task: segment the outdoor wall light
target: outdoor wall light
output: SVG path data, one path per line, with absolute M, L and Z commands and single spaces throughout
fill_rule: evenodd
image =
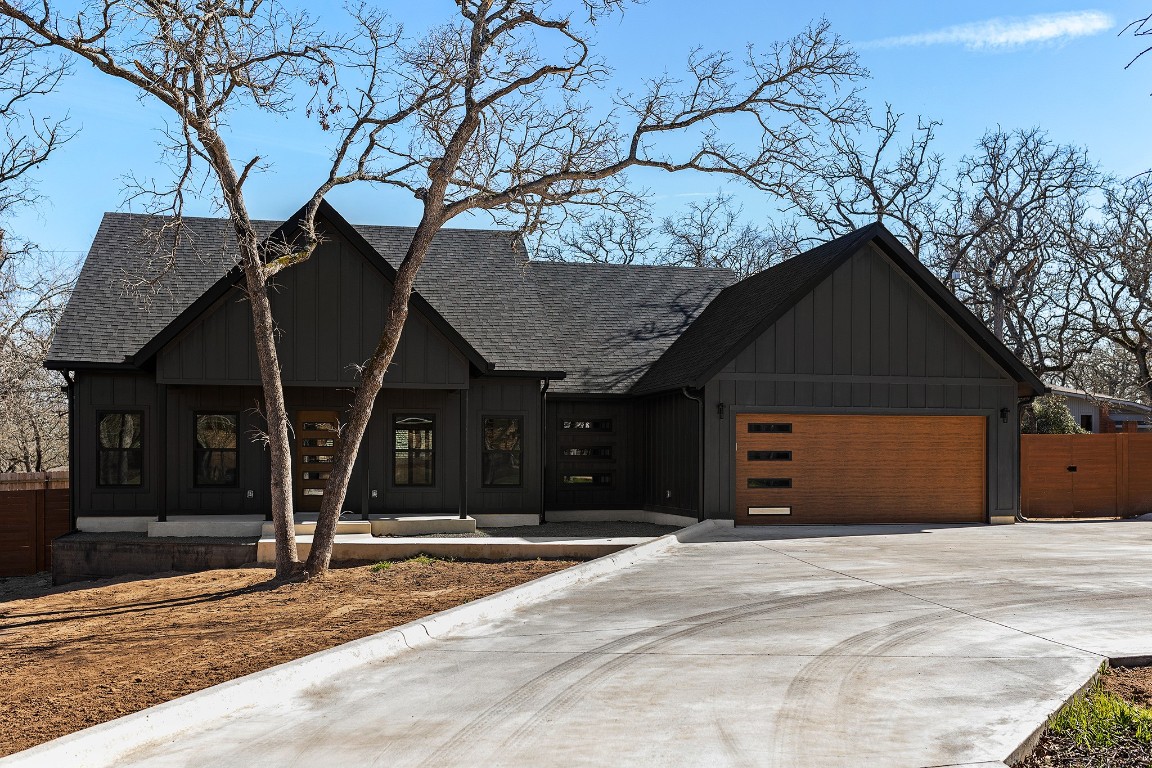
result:
M 1010 409 L 1006 407 L 1000 409 L 1000 418 L 1003 423 L 1008 423 L 1010 413 Z
M 723 419 L 724 417 L 725 409 L 725 405 L 723 402 L 719 402 L 716 407 L 718 418 Z

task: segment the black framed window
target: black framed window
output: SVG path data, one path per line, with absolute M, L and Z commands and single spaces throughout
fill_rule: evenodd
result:
M 200 487 L 234 487 L 238 485 L 238 415 L 222 413 L 198 413 L 194 415 L 193 479 L 194 485 Z
M 426 414 L 395 414 L 393 420 L 393 478 L 395 486 L 432 486 L 434 482 L 434 416 Z
M 138 487 L 142 485 L 142 456 L 143 413 L 138 411 L 98 412 L 98 485 Z
M 561 483 L 567 486 L 585 487 L 604 486 L 610 486 L 612 483 L 612 477 L 611 473 L 592 473 L 590 474 L 565 474 L 561 476 Z
M 481 463 L 482 485 L 486 487 L 516 487 L 522 485 L 523 457 L 523 419 L 518 416 L 501 416 L 497 417 L 483 417 L 482 422 L 482 446 Z
M 611 446 L 572 446 L 561 449 L 561 455 L 566 458 L 576 458 L 611 459 L 613 454 L 613 450 Z
M 774 423 L 750 422 L 747 426 L 748 433 L 772 433 L 776 434 L 785 433 L 792 433 L 792 423 Z

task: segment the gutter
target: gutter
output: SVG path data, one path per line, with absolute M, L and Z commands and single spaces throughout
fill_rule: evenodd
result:
M 705 497 L 704 482 L 705 477 L 704 464 L 705 454 L 704 450 L 705 440 L 705 405 L 701 390 L 697 389 L 700 396 L 690 394 L 690 388 L 686 386 L 681 389 L 682 394 L 687 398 L 697 402 L 699 407 L 698 462 L 698 486 L 697 515 L 698 521 L 704 521 L 704 501 Z

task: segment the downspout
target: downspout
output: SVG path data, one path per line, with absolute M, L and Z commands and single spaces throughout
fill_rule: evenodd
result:
M 71 532 L 76 532 L 78 484 L 75 479 L 77 464 L 75 383 L 75 379 L 71 371 L 63 370 L 62 375 L 66 382 L 64 389 L 68 400 L 68 461 L 69 497 Z
M 1022 502 L 1022 465 L 1021 434 L 1023 410 L 1035 400 L 1036 395 L 1018 399 L 1017 412 L 1016 439 L 1015 443 L 1016 447 L 1017 501 L 1017 507 L 1015 518 L 1016 522 L 1034 522 L 1023 515 Z
M 690 387 L 684 386 L 681 391 L 685 397 L 698 403 L 699 419 L 698 450 L 698 484 L 697 517 L 701 523 L 704 519 L 704 501 L 705 497 L 704 482 L 705 475 L 704 471 L 705 419 L 705 405 L 703 397 L 690 394 Z
M 548 421 L 547 410 L 547 395 L 551 380 L 546 378 L 542 380 L 540 396 L 540 446 L 539 519 L 539 524 L 544 524 L 546 520 L 545 515 L 545 489 L 547 465 L 547 425 Z

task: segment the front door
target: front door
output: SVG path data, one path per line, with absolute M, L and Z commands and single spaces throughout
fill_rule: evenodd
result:
M 296 427 L 296 449 L 297 459 L 295 471 L 297 498 L 296 507 L 299 511 L 314 512 L 320 509 L 325 486 L 340 442 L 338 427 L 338 414 L 334 411 L 302 411 L 297 414 Z

